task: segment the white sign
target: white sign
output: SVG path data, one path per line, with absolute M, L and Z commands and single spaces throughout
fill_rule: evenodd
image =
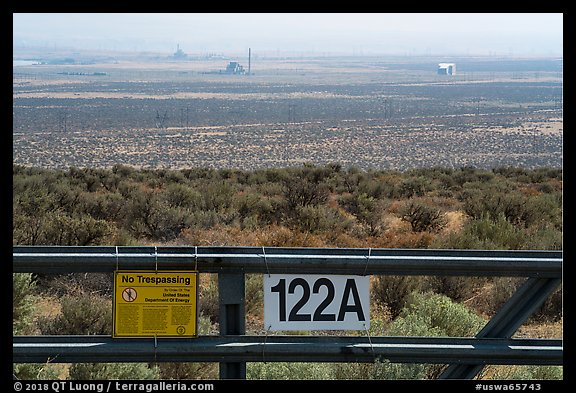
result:
M 369 314 L 370 297 L 369 290 L 369 276 L 323 275 L 264 274 L 264 322 L 266 330 L 365 330 L 369 328 L 370 319 Z

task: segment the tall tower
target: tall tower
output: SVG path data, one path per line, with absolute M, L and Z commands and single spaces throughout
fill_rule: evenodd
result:
M 251 48 L 249 48 L 248 59 L 248 75 L 251 75 Z

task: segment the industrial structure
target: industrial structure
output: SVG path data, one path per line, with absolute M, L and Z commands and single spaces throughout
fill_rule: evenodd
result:
M 244 67 L 239 63 L 235 61 L 231 61 L 227 66 L 224 72 L 224 73 L 229 74 L 241 75 L 246 73 L 245 72 Z
M 454 63 L 439 63 L 438 65 L 438 69 L 437 71 L 438 75 L 455 75 L 456 73 L 456 67 Z
M 248 70 L 246 71 L 242 65 L 238 62 L 236 61 L 230 61 L 223 73 L 227 74 L 242 75 L 251 75 L 251 48 L 249 48 L 248 55 Z
M 180 49 L 179 44 L 177 44 L 177 49 L 173 56 L 176 59 L 183 59 L 187 57 L 187 54 L 183 52 L 181 48 Z

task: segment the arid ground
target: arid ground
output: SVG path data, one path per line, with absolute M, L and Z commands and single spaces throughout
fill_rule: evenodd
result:
M 458 75 L 437 76 L 435 58 L 318 58 L 289 59 L 259 58 L 253 61 L 252 75 L 223 75 L 228 59 L 193 59 L 178 61 L 160 58 L 95 61 L 88 64 L 45 64 L 13 68 L 13 163 L 53 168 L 84 167 L 109 167 L 120 164 L 149 168 L 176 168 L 199 167 L 252 169 L 338 162 L 345 166 L 398 170 L 432 166 L 489 168 L 498 166 L 557 167 L 562 165 L 562 142 L 563 128 L 561 59 L 459 59 Z

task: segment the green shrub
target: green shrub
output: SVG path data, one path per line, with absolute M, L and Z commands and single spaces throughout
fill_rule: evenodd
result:
M 195 211 L 202 209 L 205 204 L 204 198 L 201 193 L 190 186 L 178 183 L 167 185 L 163 196 L 170 207 L 183 208 Z
M 262 317 L 263 309 L 263 301 L 264 297 L 263 286 L 263 274 L 245 274 L 245 308 L 246 314 L 250 314 L 255 316 Z
M 380 235 L 384 227 L 383 218 L 383 213 L 387 206 L 386 202 L 382 200 L 379 200 L 364 193 L 356 193 L 344 196 L 341 196 L 338 200 L 345 210 L 356 216 L 359 222 L 365 225 L 367 229 L 367 233 L 371 236 L 375 236 Z
M 442 212 L 438 209 L 418 201 L 409 201 L 402 209 L 400 213 L 402 220 L 407 222 L 411 225 L 412 231 L 416 232 L 433 231 L 438 231 L 444 227 L 446 223 L 446 220 Z
M 235 193 L 233 186 L 229 182 L 223 181 L 214 182 L 214 181 L 206 184 L 200 189 L 204 202 L 203 208 L 206 210 L 222 211 L 231 207 Z
M 330 365 L 325 363 L 290 362 L 248 362 L 246 365 L 246 377 L 250 380 L 321 380 L 334 379 Z
M 61 299 L 61 314 L 51 319 L 44 319 L 41 328 L 43 334 L 78 335 L 108 335 L 112 334 L 112 304 L 110 300 L 97 295 L 92 295 L 82 294 L 82 296 L 72 295 L 64 295 Z
M 413 326 L 416 329 L 425 328 L 431 331 L 430 336 L 439 335 L 453 337 L 472 337 L 485 325 L 486 321 L 468 309 L 463 305 L 456 303 L 446 296 L 430 292 L 424 293 L 413 292 L 407 302 L 407 305 L 398 319 L 392 322 L 388 331 L 389 334 L 398 335 L 421 335 L 419 334 L 414 334 L 409 327 Z M 440 334 L 433 334 L 436 332 Z
M 426 278 L 424 287 L 433 292 L 447 296 L 453 300 L 458 302 L 466 300 L 473 296 L 476 292 L 487 280 L 485 277 L 473 277 L 451 276 L 430 276 Z
M 35 286 L 31 273 L 13 273 L 12 291 L 13 297 L 13 306 L 12 310 L 13 322 L 13 335 L 26 334 L 31 328 L 32 322 L 32 318 L 34 311 L 34 298 L 33 293 Z
M 504 366 L 494 365 L 487 365 L 479 375 L 479 379 L 485 379 L 485 376 L 494 380 L 559 380 L 563 379 L 563 366 L 548 366 L 526 365 L 508 365 Z
M 385 335 L 398 336 L 425 336 L 472 337 L 485 325 L 485 321 L 462 305 L 454 302 L 444 295 L 435 294 L 430 292 L 426 293 L 413 292 L 399 317 L 389 324 Z M 373 373 L 375 379 L 428 379 L 437 377 L 444 367 L 440 365 L 424 364 L 396 364 L 385 361 L 377 363 Z
M 21 364 L 17 364 L 13 363 L 13 374 L 17 379 L 22 380 L 54 380 L 58 379 L 64 368 L 63 364 L 50 363 L 42 364 L 31 363 Z
M 402 198 L 407 198 L 420 197 L 425 195 L 425 193 L 431 190 L 431 184 L 430 180 L 423 176 L 418 176 L 414 177 L 409 177 L 403 180 L 399 187 L 398 196 Z
M 486 215 L 482 215 L 480 218 L 468 221 L 460 232 L 456 233 L 450 233 L 447 237 L 443 238 L 436 243 L 437 248 L 468 249 L 526 249 L 525 245 L 528 240 L 526 233 L 512 224 L 502 214 L 493 219 Z
M 76 363 L 71 366 L 69 370 L 70 379 L 75 380 L 152 380 L 159 379 L 160 375 L 157 365 L 151 367 L 144 363 Z
M 525 278 L 497 277 L 493 279 L 489 294 L 490 300 L 489 307 L 484 311 L 489 314 L 493 314 L 500 309 L 526 280 Z M 562 285 L 553 292 L 535 312 L 531 317 L 531 320 L 540 321 L 558 321 L 562 316 L 563 307 L 562 294 Z
M 391 314 L 392 318 L 396 318 L 401 312 L 405 306 L 409 295 L 414 291 L 419 290 L 423 283 L 423 278 L 419 276 L 402 276 L 384 275 L 375 277 L 372 284 L 372 295 L 377 303 L 382 305 L 388 308 Z
M 328 198 L 330 190 L 327 184 L 320 182 L 319 178 L 315 176 L 304 173 L 303 174 L 295 175 L 283 179 L 283 195 L 287 202 L 287 206 L 290 212 L 295 211 L 298 207 L 317 206 L 326 202 Z
M 207 285 L 201 287 L 199 303 L 200 313 L 204 315 L 209 318 L 212 323 L 219 323 L 219 299 L 218 274 L 209 274 L 209 277 Z
M 306 205 L 308 206 L 300 206 L 296 208 L 293 219 L 291 221 L 292 227 L 298 228 L 304 232 L 314 233 L 330 231 L 337 232 L 342 232 L 343 228 L 347 227 L 349 223 L 346 220 L 338 211 L 324 205 L 316 206 Z

